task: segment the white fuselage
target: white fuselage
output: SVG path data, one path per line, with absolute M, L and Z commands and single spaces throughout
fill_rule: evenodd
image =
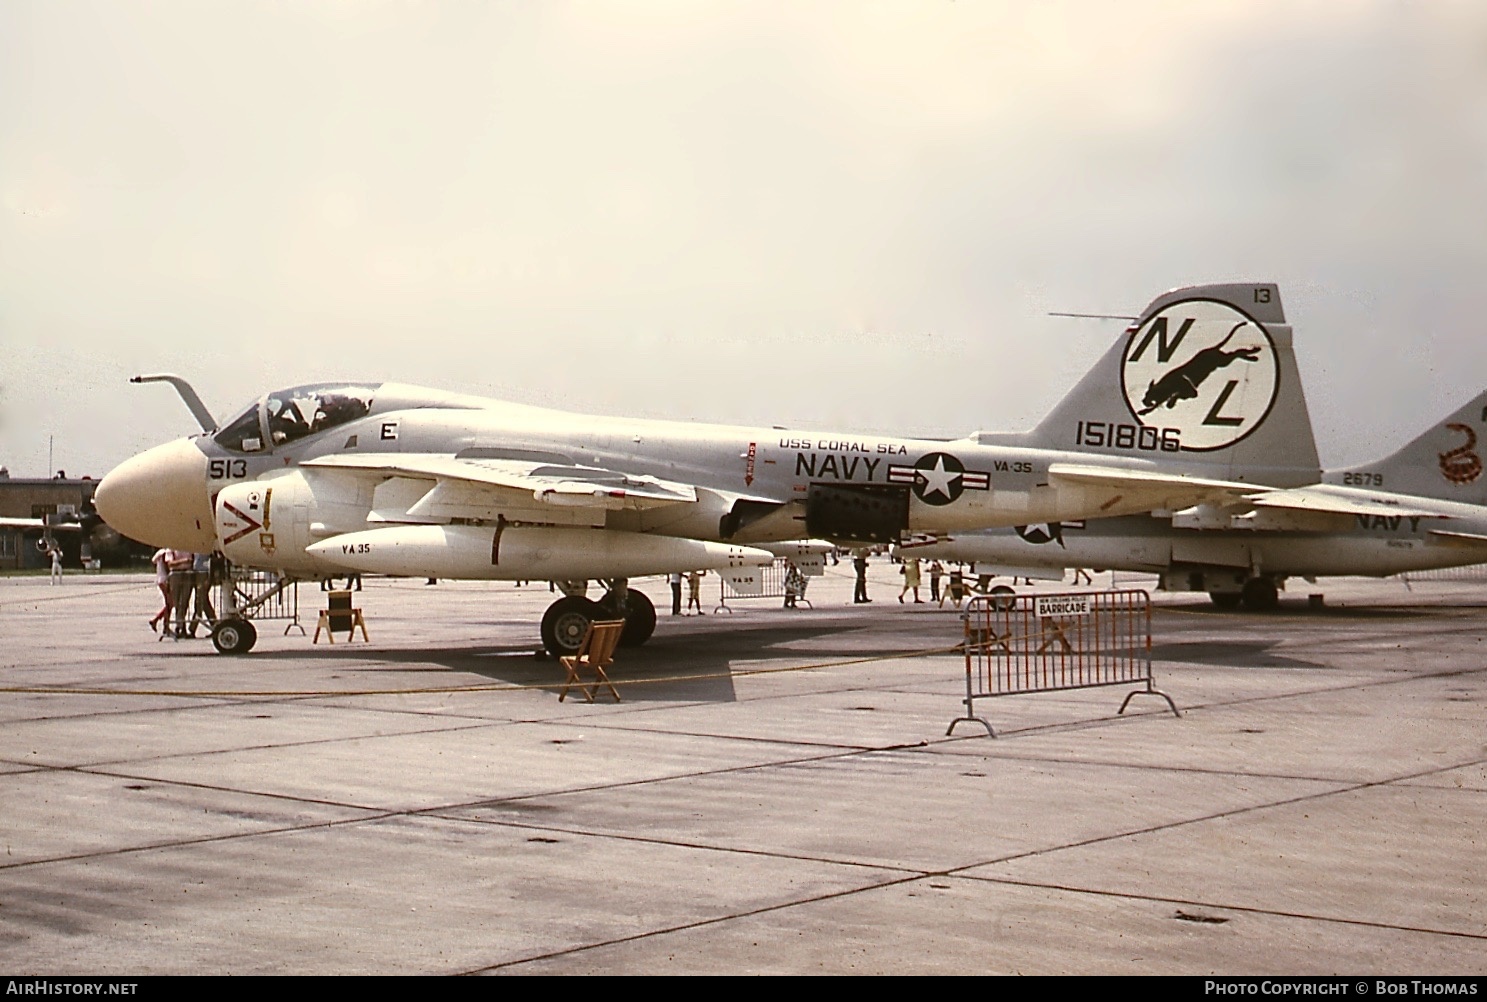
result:
M 236 563 L 311 575 L 377 566 L 358 537 L 356 551 L 317 544 L 353 533 L 386 532 L 397 526 L 441 525 L 496 529 L 582 529 L 742 544 L 816 537 L 890 542 L 902 532 L 945 532 L 1127 513 L 1196 501 L 1186 482 L 1175 488 L 1171 478 L 1209 478 L 1229 472 L 1211 459 L 1139 440 L 1131 452 L 1070 452 L 966 439 L 943 441 L 854 433 L 812 432 L 576 414 L 384 383 L 359 416 L 285 442 L 273 438 L 267 406 L 245 414 L 227 430 L 159 447 L 120 465 L 100 487 L 99 504 L 122 532 L 144 541 L 200 551 L 219 547 Z M 642 480 L 686 498 L 682 503 L 641 504 L 622 499 L 493 487 L 479 478 L 413 468 L 430 457 L 471 470 L 483 461 L 622 472 L 636 488 Z M 463 569 L 484 558 L 482 576 L 536 578 L 530 567 L 498 564 L 492 539 L 462 530 L 441 536 L 453 549 L 436 566 Z M 602 550 L 614 557 L 605 567 L 631 566 L 668 549 L 619 539 Z M 405 533 L 396 539 L 405 557 L 435 545 L 429 534 Z M 1149 481 L 1100 482 L 1101 469 L 1154 477 Z M 1095 480 L 1052 474 L 1055 464 L 1096 470 Z M 252 439 L 223 439 L 246 420 Z M 578 534 L 566 538 L 580 551 L 599 553 Z
M 980 568 L 1082 568 L 1168 574 L 1188 568 L 1224 568 L 1257 575 L 1314 577 L 1354 575 L 1379 576 L 1478 563 L 1487 560 L 1487 547 L 1463 545 L 1431 530 L 1442 527 L 1441 519 L 1404 516 L 1357 515 L 1337 518 L 1341 527 L 1325 530 L 1199 529 L 1173 527 L 1171 516 L 1142 515 L 1054 525 L 1037 525 L 970 533 L 953 533 L 941 541 L 906 546 L 903 551 L 922 557 L 976 562 Z M 1487 533 L 1487 511 L 1475 506 L 1436 502 L 1442 509 L 1459 509 L 1449 522 L 1456 531 Z

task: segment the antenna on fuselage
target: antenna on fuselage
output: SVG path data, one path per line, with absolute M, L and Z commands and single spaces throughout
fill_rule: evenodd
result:
M 130 383 L 163 382 L 171 383 L 176 389 L 204 432 L 209 433 L 217 429 L 217 423 L 196 392 L 186 380 L 173 374 L 152 374 L 135 376 L 130 379 Z
M 1046 315 L 1057 317 L 1099 319 L 1125 320 L 1132 321 L 1138 319 L 1138 317 L 1129 315 L 1119 315 L 1084 313 L 1062 312 L 1051 312 Z

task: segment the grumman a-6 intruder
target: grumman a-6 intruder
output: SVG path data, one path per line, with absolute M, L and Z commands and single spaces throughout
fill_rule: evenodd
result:
M 188 386 L 175 381 L 204 431 L 126 460 L 105 477 L 95 496 L 99 512 L 116 530 L 141 541 L 197 551 L 219 549 L 234 563 L 304 580 L 356 573 L 602 583 L 607 594 L 596 602 L 572 593 L 556 601 L 542 618 L 542 642 L 553 653 L 573 651 L 595 617 L 624 616 L 628 643 L 645 642 L 655 625 L 654 609 L 627 579 L 675 570 L 715 569 L 741 580 L 774 558 L 778 544 L 814 537 L 844 544 L 896 542 L 902 536 L 1183 508 L 1316 481 L 1319 471 L 1280 297 L 1272 284 L 1227 284 L 1176 290 L 1154 300 L 1029 440 L 1008 444 L 985 432 L 952 441 L 586 416 L 392 383 L 326 383 L 267 393 L 219 427 Z M 252 624 L 228 618 L 213 632 L 219 651 L 243 651 L 253 644 Z

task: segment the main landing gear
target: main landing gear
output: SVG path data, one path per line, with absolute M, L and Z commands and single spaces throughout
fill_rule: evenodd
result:
M 1232 609 L 1241 606 L 1250 611 L 1272 611 L 1278 608 L 1278 586 L 1275 578 L 1265 577 L 1251 577 L 1244 582 L 1240 591 L 1210 591 L 1209 596 L 1215 606 L 1222 609 Z
M 1271 611 L 1278 608 L 1278 590 L 1275 580 L 1265 577 L 1257 577 L 1246 580 L 1241 593 L 1242 601 L 1246 609 L 1253 611 Z
M 598 602 L 583 596 L 584 583 L 563 583 L 564 597 L 553 603 L 545 612 L 540 627 L 544 648 L 554 657 L 574 654 L 581 645 L 590 622 L 623 618 L 626 624 L 620 640 L 621 646 L 632 647 L 644 644 L 654 632 L 657 620 L 655 606 L 645 594 L 628 589 L 627 579 L 613 579 L 602 582 L 607 592 Z

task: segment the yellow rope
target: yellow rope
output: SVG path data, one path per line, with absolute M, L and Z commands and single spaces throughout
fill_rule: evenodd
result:
M 88 598 L 121 592 L 139 590 L 139 586 L 134 584 L 105 587 L 88 587 L 85 591 L 75 588 L 67 589 L 65 584 L 57 587 L 66 589 L 64 593 L 56 594 L 49 592 L 45 595 L 25 598 L 7 598 L 0 602 L 0 607 L 11 607 L 43 602 Z M 158 595 L 158 588 L 151 594 Z M 153 578 L 150 583 L 154 585 Z

